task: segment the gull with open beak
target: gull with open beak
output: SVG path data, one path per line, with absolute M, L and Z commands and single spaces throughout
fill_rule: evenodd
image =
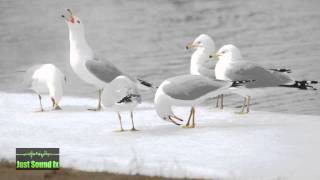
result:
M 215 51 L 215 44 L 213 40 L 209 35 L 205 34 L 201 34 L 191 43 L 189 43 L 186 47 L 187 50 L 191 49 L 195 49 L 195 50 L 191 57 L 190 68 L 190 74 L 195 75 L 201 75 L 211 79 L 215 79 L 215 63 L 209 58 L 210 54 L 214 53 Z M 216 108 L 224 109 L 223 108 L 223 94 L 221 94 L 217 96 Z
M 121 75 L 126 75 L 122 72 L 115 66 L 110 62 L 97 57 L 91 48 L 88 44 L 86 39 L 83 21 L 76 16 L 71 9 L 66 9 L 68 15 L 62 15 L 62 18 L 64 18 L 68 26 L 69 30 L 70 52 L 70 64 L 73 70 L 81 79 L 90 84 L 94 86 L 98 90 L 99 96 L 98 104 L 96 109 L 89 109 L 98 111 L 101 110 L 101 96 L 104 88 L 109 85 L 111 81 Z M 151 84 L 141 80 L 135 79 L 130 77 L 131 80 L 137 84 L 138 88 L 144 89 L 151 89 L 153 88 Z

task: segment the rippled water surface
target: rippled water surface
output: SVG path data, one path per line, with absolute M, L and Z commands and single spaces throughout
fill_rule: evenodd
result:
M 8 92 L 25 92 L 26 90 L 21 87 L 22 71 L 34 64 L 45 63 L 54 63 L 69 76 L 67 95 L 95 97 L 92 86 L 85 84 L 72 73 L 69 63 L 69 46 L 67 26 L 60 16 L 67 7 L 72 8 L 85 24 L 87 39 L 98 56 L 111 61 L 124 71 L 136 76 L 158 84 L 168 77 L 188 73 L 191 53 L 184 49 L 185 45 L 201 33 L 207 33 L 213 37 L 217 47 L 231 43 L 237 45 L 241 50 L 244 58 L 264 65 L 268 67 L 286 67 L 293 70 L 292 76 L 298 79 L 320 79 L 320 1 L 316 0 L 259 0 L 240 0 L 236 1 L 226 0 L 201 0 L 197 1 L 185 0 L 134 0 L 126 1 L 122 0 L 72 1 L 61 1 L 55 0 L 45 1 L 37 0 L 0 0 L 0 90 Z M 320 114 L 320 91 L 291 91 L 284 89 L 277 89 L 274 93 L 253 99 L 253 110 L 260 110 L 310 114 Z M 233 95 L 225 99 L 226 105 L 232 107 L 240 105 L 241 97 Z M 152 93 L 145 93 L 146 100 L 152 100 Z

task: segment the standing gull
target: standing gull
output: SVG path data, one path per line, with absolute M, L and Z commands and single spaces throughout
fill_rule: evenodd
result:
M 238 113 L 248 113 L 250 104 L 251 96 L 256 96 L 265 92 L 266 88 L 279 87 L 283 87 L 303 89 L 309 89 L 307 88 L 316 89 L 309 85 L 319 83 L 316 81 L 295 81 L 284 72 L 290 71 L 286 69 L 272 69 L 271 71 L 251 62 L 243 60 L 239 49 L 233 45 L 224 45 L 215 55 L 218 56 L 219 60 L 215 68 L 215 75 L 218 80 L 234 81 L 244 79 L 253 79 L 256 81 L 237 88 L 234 88 L 236 93 L 244 97 L 244 101 L 241 112 Z M 247 107 L 246 112 L 245 111 L 245 107 Z
M 93 51 L 86 41 L 84 27 L 83 22 L 77 17 L 73 13 L 70 9 L 66 9 L 69 15 L 61 15 L 66 21 L 69 29 L 70 51 L 70 64 L 74 72 L 83 80 L 88 83 L 93 85 L 97 88 L 99 95 L 98 105 L 96 109 L 89 109 L 92 110 L 101 110 L 101 95 L 104 88 L 108 84 L 117 77 L 124 74 L 116 67 L 110 62 L 106 60 L 102 60 L 96 57 Z M 130 79 L 137 83 L 139 88 L 144 88 L 152 86 L 144 81 L 140 80 Z
M 40 111 L 42 112 L 44 111 L 41 100 L 42 99 L 42 95 L 47 94 L 49 94 L 49 96 L 52 102 L 54 110 L 60 110 L 59 102 L 61 99 L 63 95 L 63 89 L 66 82 L 66 77 L 55 65 L 51 64 L 40 64 L 42 65 L 37 65 L 32 67 L 27 70 L 23 82 L 24 86 L 35 91 L 38 95 L 39 100 L 40 104 Z
M 117 112 L 119 121 L 120 123 L 120 131 L 124 131 L 123 127 L 122 126 L 121 115 L 120 113 L 124 111 L 130 111 L 130 114 L 132 126 L 131 130 L 134 131 L 136 130 L 134 125 L 133 116 L 133 110 L 137 105 L 141 103 L 141 96 L 137 87 L 136 83 L 126 76 L 119 76 L 115 78 L 115 79 L 110 82 L 109 86 L 106 86 L 102 94 L 102 104 L 104 107 L 108 107 L 112 109 Z
M 222 93 L 228 91 L 229 87 L 234 87 L 241 86 L 243 83 L 251 81 L 239 81 L 233 82 L 221 81 L 213 80 L 203 76 L 195 75 L 183 75 L 170 78 L 161 83 L 161 84 L 157 90 L 154 101 L 155 105 L 156 111 L 159 117 L 165 120 L 171 121 L 173 123 L 177 125 L 182 125 L 177 122 L 183 120 L 175 115 L 172 110 L 172 106 L 184 106 L 186 105 L 191 106 L 189 117 L 185 127 L 190 128 L 195 128 L 195 106 L 200 104 L 209 98 L 214 97 Z
M 190 68 L 190 74 L 195 75 L 201 75 L 207 77 L 211 79 L 215 79 L 215 72 L 214 74 L 215 67 L 215 63 L 209 58 L 210 54 L 214 53 L 215 51 L 215 44 L 213 40 L 209 35 L 205 34 L 201 34 L 191 43 L 189 43 L 186 47 L 187 51 L 189 49 L 196 49 L 194 53 L 193 53 L 191 57 Z M 216 107 L 220 107 L 220 109 L 223 109 L 223 94 L 217 96 L 217 100 Z M 220 99 L 220 104 L 219 102 Z

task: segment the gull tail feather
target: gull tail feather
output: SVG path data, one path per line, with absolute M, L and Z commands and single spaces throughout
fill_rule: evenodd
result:
M 245 85 L 245 84 L 255 82 L 255 80 L 238 80 L 236 81 L 232 81 L 232 83 L 230 87 L 237 87 Z
M 139 79 L 136 80 L 138 80 L 137 84 L 139 89 L 145 90 L 156 89 L 159 87 L 155 87 L 152 83 Z
M 269 70 L 277 72 L 287 73 L 291 73 L 292 72 L 291 69 L 281 68 L 279 69 L 269 69 Z
M 121 104 L 122 103 L 129 103 L 133 101 L 134 100 L 135 100 L 139 103 L 141 103 L 141 96 L 138 94 L 128 94 L 128 95 L 124 97 L 119 101 L 117 103 Z
M 313 80 L 309 81 L 311 80 L 303 80 L 301 81 L 295 81 L 293 82 L 295 83 L 291 84 L 280 85 L 280 87 L 295 88 L 303 90 L 309 90 L 307 89 L 318 90 L 311 85 L 312 84 L 318 84 L 319 82 L 320 81 Z

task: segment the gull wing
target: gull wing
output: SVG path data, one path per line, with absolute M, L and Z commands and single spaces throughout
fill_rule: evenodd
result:
M 277 86 L 282 84 L 286 84 L 292 82 L 292 79 L 288 76 L 286 74 L 274 72 L 271 72 L 256 64 L 242 61 L 243 62 L 235 62 L 231 64 L 232 68 L 228 68 L 226 72 L 226 77 L 233 81 L 238 80 L 255 80 L 255 82 L 251 83 L 248 84 L 247 87 L 268 87 Z
M 85 65 L 89 71 L 102 81 L 109 83 L 116 78 L 121 75 L 125 75 L 119 69 L 110 62 L 108 61 L 102 61 L 94 59 L 95 60 L 87 60 L 85 63 Z

